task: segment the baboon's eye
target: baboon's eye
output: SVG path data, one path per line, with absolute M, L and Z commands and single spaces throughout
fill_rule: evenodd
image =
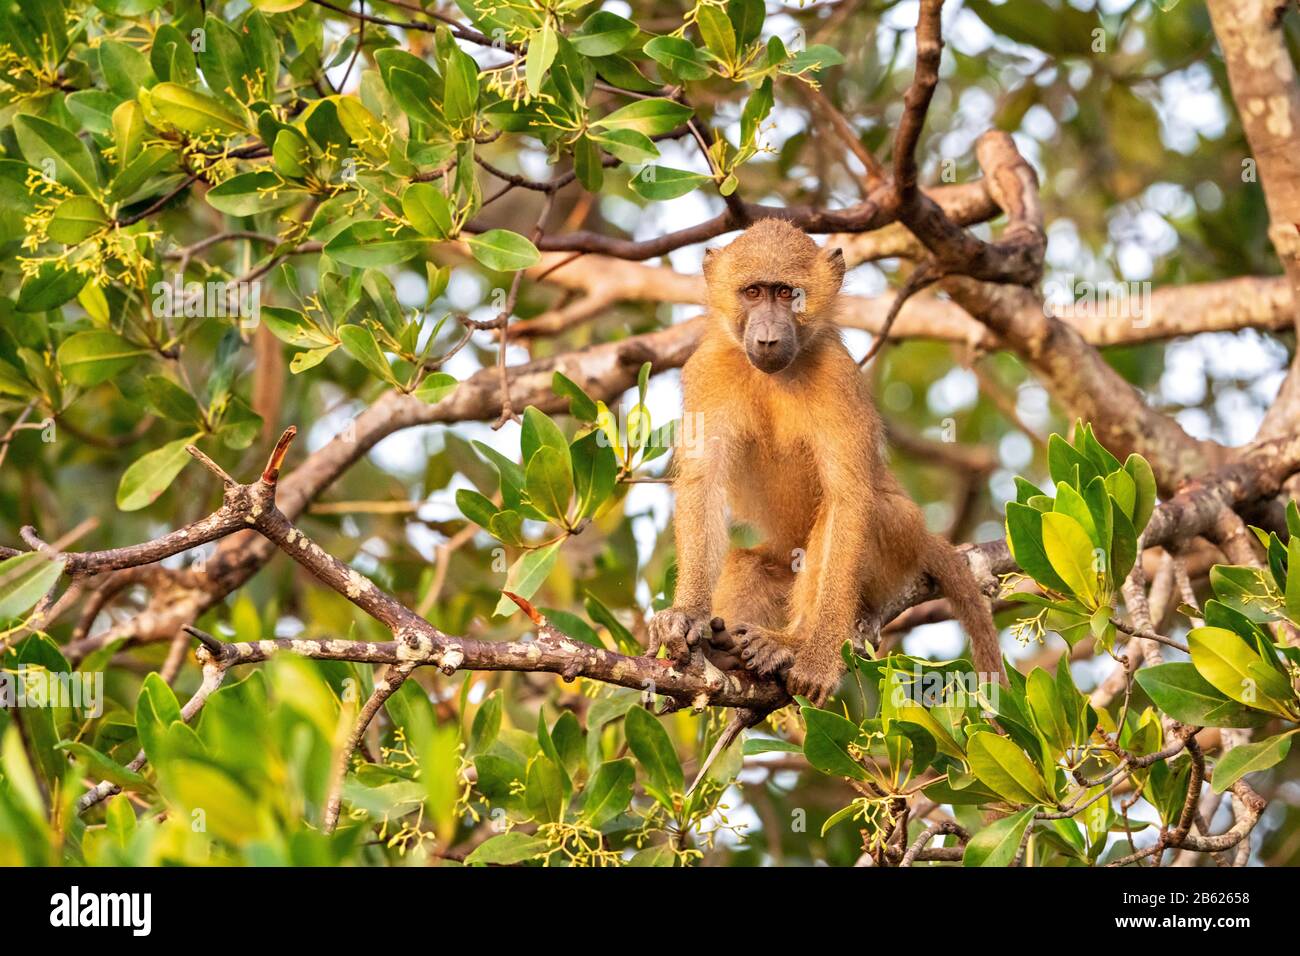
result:
M 762 289 L 756 285 L 752 285 L 743 289 L 743 294 L 750 299 L 756 299 L 762 297 Z
M 793 295 L 793 290 L 790 286 L 781 285 L 777 291 L 778 297 L 782 299 L 790 299 Z

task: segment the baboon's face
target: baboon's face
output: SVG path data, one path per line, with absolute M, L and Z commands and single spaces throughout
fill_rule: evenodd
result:
M 738 290 L 742 339 L 747 357 L 756 368 L 767 373 L 776 373 L 786 368 L 793 362 L 798 350 L 797 307 L 802 298 L 802 291 L 782 282 L 753 282 Z
M 724 248 L 705 250 L 704 267 L 711 314 L 722 324 L 755 368 L 770 374 L 785 370 L 795 361 L 801 348 L 814 336 L 818 325 L 832 320 L 834 303 L 846 268 L 840 249 L 821 250 L 806 234 L 783 220 L 765 217 L 754 224 Z

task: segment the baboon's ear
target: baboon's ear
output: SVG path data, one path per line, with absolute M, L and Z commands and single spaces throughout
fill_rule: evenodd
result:
M 718 250 L 715 248 L 707 248 L 704 253 L 703 264 L 703 270 L 706 280 L 710 278 L 711 270 L 716 266 Z
M 842 283 L 846 269 L 846 265 L 841 248 L 836 247 L 825 252 L 824 254 L 831 271 L 837 290 Z

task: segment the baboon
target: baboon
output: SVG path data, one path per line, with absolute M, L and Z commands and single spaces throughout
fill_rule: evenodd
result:
M 924 570 L 938 582 L 971 639 L 975 665 L 982 673 L 1003 675 L 997 636 L 989 608 L 965 561 L 947 541 L 927 531 L 921 512 L 883 462 L 882 425 L 860 369 L 844 345 L 833 318 L 846 266 L 840 249 L 822 251 L 805 233 L 779 218 L 758 220 L 724 249 L 708 249 L 704 260 L 709 329 L 683 370 L 684 420 L 689 417 L 700 441 L 679 444 L 675 457 L 675 534 L 678 570 L 674 605 L 650 621 L 650 655 L 665 647 L 669 656 L 683 662 L 699 644 L 716 660 L 783 677 L 787 690 L 821 704 L 836 688 L 844 670 L 840 649 L 859 621 L 884 605 Z M 757 547 L 729 549 L 729 516 L 760 530 L 764 538 Z M 727 628 L 716 635 L 709 623 L 717 616 Z

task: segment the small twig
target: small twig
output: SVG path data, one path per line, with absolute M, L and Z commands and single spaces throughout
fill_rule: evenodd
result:
M 342 791 L 350 761 L 371 721 L 382 706 L 401 686 L 414 669 L 416 663 L 411 662 L 380 669 L 376 676 L 374 690 L 362 707 L 345 742 L 337 753 L 329 791 L 322 819 L 322 828 L 325 833 L 332 833 L 337 825 L 341 809 Z
M 858 363 L 860 367 L 865 367 L 885 345 L 892 327 L 903 306 L 911 296 L 943 278 L 943 273 L 932 260 L 927 259 L 918 265 L 911 273 L 894 298 L 880 330 L 867 352 Z
M 966 829 L 954 821 L 940 821 L 931 825 L 917 837 L 909 847 L 899 864 L 900 868 L 911 867 L 921 853 L 935 837 L 945 835 L 956 835 L 961 843 L 965 844 L 970 840 L 970 834 Z

